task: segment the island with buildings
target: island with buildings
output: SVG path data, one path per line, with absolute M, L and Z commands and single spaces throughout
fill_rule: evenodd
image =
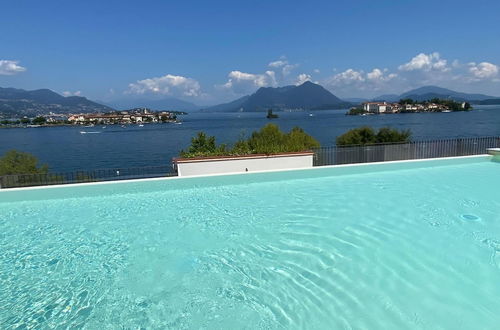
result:
M 178 115 L 184 115 L 188 113 L 180 111 L 156 111 L 146 108 L 135 108 L 129 110 L 98 113 L 62 114 L 58 114 L 52 112 L 32 118 L 25 117 L 16 119 L 6 119 L 0 121 L 0 127 L 34 127 L 64 125 L 115 125 L 158 123 L 178 123 Z
M 431 112 L 441 112 L 464 111 L 473 110 L 469 102 L 457 102 L 452 100 L 434 99 L 428 101 L 418 102 L 411 99 L 403 99 L 396 103 L 382 102 L 363 102 L 360 107 L 353 107 L 345 114 L 350 115 L 360 115 L 383 114 L 408 113 Z

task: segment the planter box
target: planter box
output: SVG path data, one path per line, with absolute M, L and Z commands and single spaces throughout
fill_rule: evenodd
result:
M 200 158 L 174 158 L 173 163 L 177 170 L 179 176 L 189 176 L 219 174 L 238 173 L 277 170 L 311 168 L 313 165 L 313 152 L 294 152 L 292 153 L 283 153 L 266 155 L 262 154 L 239 156 L 204 157 Z

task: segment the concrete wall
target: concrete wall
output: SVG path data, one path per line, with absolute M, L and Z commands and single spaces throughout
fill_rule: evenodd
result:
M 190 176 L 216 174 L 239 173 L 286 169 L 298 169 L 309 168 L 313 166 L 313 153 L 305 152 L 303 153 L 290 153 L 271 155 L 256 155 L 236 157 L 221 157 L 193 159 L 175 159 L 174 164 L 176 165 L 179 176 Z

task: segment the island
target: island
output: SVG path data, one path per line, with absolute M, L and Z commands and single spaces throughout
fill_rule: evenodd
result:
M 269 119 L 273 119 L 278 118 L 278 115 L 273 113 L 273 110 L 271 109 L 269 109 L 267 113 L 267 114 L 266 118 Z
M 64 125 L 95 125 L 99 124 L 108 125 L 113 125 L 157 123 L 178 123 L 178 115 L 187 115 L 187 113 L 182 111 L 156 111 L 146 108 L 134 108 L 134 109 L 119 111 L 114 111 L 98 113 L 62 114 L 50 113 L 32 118 L 23 117 L 19 119 L 3 120 L 0 121 L 0 127 L 38 127 Z
M 378 102 L 363 102 L 360 107 L 353 107 L 345 114 L 349 115 L 361 115 L 384 114 L 407 113 L 434 112 L 468 111 L 473 110 L 469 102 L 457 102 L 453 100 L 445 99 L 439 99 L 435 98 L 427 101 L 418 102 L 411 99 L 401 99 L 398 103 Z

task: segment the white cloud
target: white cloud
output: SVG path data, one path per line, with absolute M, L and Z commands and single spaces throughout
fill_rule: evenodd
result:
M 498 75 L 499 71 L 499 67 L 497 65 L 487 62 L 482 62 L 478 64 L 472 62 L 470 63 L 469 64 L 469 72 L 477 79 L 487 79 L 494 78 Z
M 236 71 L 231 71 L 228 75 L 228 81 L 221 86 L 226 89 L 230 89 L 234 92 L 238 94 L 253 92 L 256 88 L 272 86 L 277 86 L 276 76 L 274 71 L 269 70 L 262 74 L 247 73 L 235 70 Z
M 27 70 L 26 68 L 19 65 L 18 66 L 19 61 L 7 60 L 0 60 L 0 75 L 14 75 L 23 72 Z
M 278 68 L 284 66 L 288 64 L 288 61 L 284 60 L 279 60 L 271 62 L 267 65 L 270 67 L 274 68 Z
M 177 96 L 185 96 L 196 97 L 201 95 L 201 88 L 199 83 L 196 79 L 168 74 L 164 76 L 145 79 L 129 84 L 129 90 L 125 93 L 132 94 L 145 94 L 149 93 L 153 94 Z
M 397 74 L 393 73 L 387 74 L 385 73 L 388 72 L 388 69 L 381 70 L 375 67 L 372 71 L 366 74 L 366 79 L 370 81 L 375 82 L 379 81 L 380 82 L 384 81 L 388 81 L 397 77 Z
M 303 73 L 297 76 L 297 81 L 296 79 L 295 85 L 300 85 L 307 81 L 311 81 L 312 79 L 311 75 Z
M 399 66 L 399 70 L 404 71 L 414 71 L 416 70 L 429 71 L 433 70 L 446 72 L 450 70 L 447 65 L 447 60 L 441 58 L 439 52 L 433 52 L 435 53 L 427 54 L 421 53 L 412 58 L 409 62 Z
M 62 95 L 66 97 L 71 96 L 81 96 L 81 91 L 69 92 L 71 91 L 65 91 L 61 93 L 63 94 Z
M 353 69 L 347 69 L 346 71 L 336 74 L 330 78 L 328 80 L 331 85 L 336 86 L 343 85 L 347 85 L 358 82 L 364 82 L 365 80 L 364 74 L 363 71 L 357 71 Z
M 270 62 L 268 66 L 272 68 L 277 69 L 281 68 L 281 73 L 283 77 L 285 77 L 289 75 L 293 70 L 299 66 L 298 64 L 290 64 L 286 58 L 287 57 L 283 57 L 278 60 Z
M 315 74 L 316 73 L 319 74 L 320 72 L 320 70 L 319 69 L 315 69 L 313 70 Z

